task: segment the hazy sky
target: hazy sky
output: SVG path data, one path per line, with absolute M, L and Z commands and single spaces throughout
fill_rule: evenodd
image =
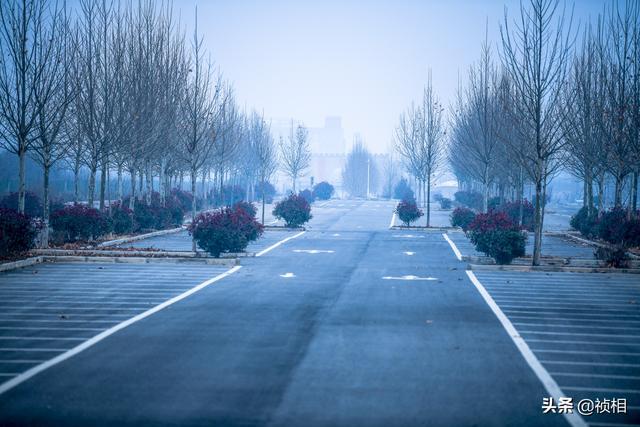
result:
M 447 1 L 334 1 L 176 0 L 174 4 L 184 23 L 191 27 L 196 3 L 198 7 L 199 27 L 208 50 L 226 78 L 233 82 L 240 105 L 263 110 L 266 117 L 299 119 L 309 126 L 320 126 L 327 115 L 341 115 L 349 144 L 353 132 L 361 133 L 372 151 L 383 152 L 390 143 L 394 127 L 401 111 L 413 100 L 418 100 L 431 67 L 434 87 L 446 106 L 450 105 L 454 98 L 459 74 L 463 77 L 469 65 L 478 58 L 487 22 L 490 42 L 499 42 L 499 25 L 503 20 L 506 3 L 510 16 L 518 12 L 519 2 L 457 0 Z M 575 4 L 575 19 L 583 22 L 601 10 L 604 2 L 581 0 Z

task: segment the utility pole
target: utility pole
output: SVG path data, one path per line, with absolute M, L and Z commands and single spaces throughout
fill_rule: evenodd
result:
M 369 199 L 370 193 L 370 158 L 367 158 L 367 193 L 366 198 Z

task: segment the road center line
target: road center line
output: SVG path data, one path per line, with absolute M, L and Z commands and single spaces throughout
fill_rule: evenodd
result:
M 254 256 L 259 257 L 265 254 L 279 246 L 288 241 L 296 238 L 300 236 L 306 232 L 302 231 L 293 236 L 288 237 L 259 252 Z
M 33 377 L 39 373 L 64 361 L 80 353 L 119 331 L 163 309 L 180 301 L 214 283 L 234 273 L 239 270 L 242 266 L 235 266 L 225 272 L 205 281 L 183 293 L 131 318 L 120 323 L 102 332 L 90 339 L 67 351 L 28 370 L 6 382 L 0 385 L 0 395 Z
M 498 319 L 528 364 L 542 383 L 549 395 L 553 397 L 555 401 L 559 401 L 560 397 L 566 396 L 562 391 L 559 386 L 549 373 L 538 360 L 525 341 L 519 334 L 508 318 L 496 304 L 472 271 L 467 270 L 466 273 L 471 281 Z M 576 413 L 566 414 L 563 414 L 570 425 L 574 427 L 586 427 L 587 425 L 583 419 Z M 453 248 L 455 247 L 445 234 L 443 235 Z
M 462 256 L 460 252 L 454 242 L 450 239 L 446 233 L 443 233 L 442 235 L 447 242 L 448 242 L 454 253 L 456 257 L 459 261 L 462 261 Z

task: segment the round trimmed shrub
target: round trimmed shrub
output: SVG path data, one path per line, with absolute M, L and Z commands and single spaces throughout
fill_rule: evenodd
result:
M 598 220 L 597 213 L 594 211 L 590 216 L 588 207 L 582 207 L 576 214 L 571 217 L 570 223 L 571 227 L 580 232 L 584 236 L 588 238 L 592 238 L 597 236 L 598 232 Z
M 329 200 L 333 195 L 335 190 L 333 186 L 329 182 L 323 181 L 313 186 L 313 193 L 315 197 L 320 200 Z
M 461 227 L 463 231 L 467 231 L 469 224 L 474 220 L 476 215 L 475 212 L 470 209 L 463 207 L 458 207 L 451 213 L 451 222 L 452 226 L 457 227 Z
M 74 204 L 76 205 L 67 206 L 55 212 L 51 215 L 50 224 L 55 234 L 55 240 L 60 240 L 64 242 L 87 241 L 96 239 L 106 234 L 110 231 L 108 216 L 97 209 L 81 204 Z
M 402 200 L 408 199 L 406 200 L 414 199 L 414 192 L 410 187 L 406 179 L 402 178 L 396 185 L 394 188 L 394 198 Z
M 476 192 L 468 191 L 459 191 L 454 194 L 455 201 L 462 205 L 477 211 L 481 211 L 483 206 L 483 198 L 482 194 Z
M 263 230 L 262 225 L 242 209 L 224 208 L 214 212 L 207 212 L 197 215 L 194 221 L 188 227 L 189 232 L 197 242 L 198 246 L 213 256 L 218 258 L 222 252 L 239 252 L 244 251 L 249 242 L 257 239 L 261 235 Z
M 38 224 L 32 220 L 29 216 L 20 213 L 15 209 L 0 208 L 0 257 L 4 258 L 17 256 L 33 248 L 36 236 L 40 228 Z
M 415 200 L 413 199 L 404 199 L 398 203 L 395 212 L 403 223 L 407 226 L 414 222 L 425 214 L 419 209 Z
M 443 197 L 441 197 L 439 201 L 441 209 L 445 209 L 446 210 L 451 209 L 452 205 L 452 203 L 451 199 Z
M 497 264 L 510 264 L 513 259 L 525 255 L 525 251 L 526 235 L 521 231 L 520 227 L 512 221 L 506 213 L 491 211 L 489 213 L 483 214 L 478 214 L 468 227 L 468 235 L 477 250 L 493 258 Z
M 312 218 L 310 205 L 304 197 L 292 194 L 286 198 L 277 203 L 272 213 L 276 218 L 284 220 L 286 227 L 294 228 L 302 225 L 309 221 Z

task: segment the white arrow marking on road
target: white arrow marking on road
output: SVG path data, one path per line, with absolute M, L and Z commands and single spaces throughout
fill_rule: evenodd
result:
M 300 253 L 318 254 L 319 253 L 334 253 L 334 251 L 332 250 L 314 250 L 316 249 L 310 250 L 301 250 L 297 249 L 299 250 L 293 250 L 293 252 Z
M 434 281 L 439 279 L 432 277 L 422 277 L 411 275 L 406 275 L 404 276 L 397 277 L 391 276 L 385 276 L 381 279 L 388 280 L 404 280 L 411 281 L 415 280 L 426 281 Z
M 416 252 L 407 251 L 403 253 L 409 256 L 413 256 L 415 253 Z
M 415 235 L 409 234 L 405 234 L 401 235 L 393 235 L 393 237 L 406 238 L 423 238 L 424 236 Z
M 335 237 L 337 237 L 341 235 L 339 233 L 335 233 L 331 235 Z
M 287 278 L 291 278 L 296 277 L 295 274 L 291 273 L 292 272 L 288 272 L 284 274 L 279 275 L 281 276 L 279 277 Z

